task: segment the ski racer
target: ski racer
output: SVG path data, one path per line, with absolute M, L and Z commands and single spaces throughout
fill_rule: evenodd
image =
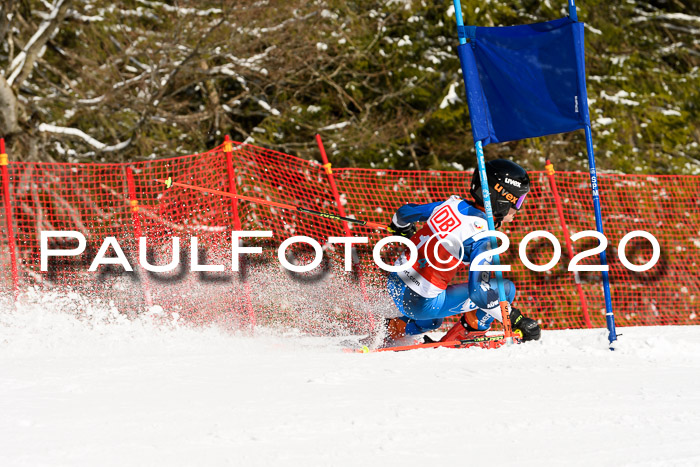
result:
M 425 204 L 406 204 L 397 210 L 389 227 L 390 233 L 408 238 L 417 246 L 418 258 L 412 268 L 389 274 L 387 288 L 401 316 L 385 320 L 384 346 L 388 346 L 404 336 L 422 334 L 440 327 L 445 317 L 461 314 L 459 321 L 442 337 L 441 341 L 459 340 L 485 334 L 494 319 L 502 321 L 496 281 L 488 271 L 469 271 L 468 283 L 449 284 L 461 267 L 473 264 L 478 255 L 491 249 L 489 236 L 475 241 L 474 236 L 489 229 L 483 203 L 480 175 L 475 171 L 471 184 L 472 203 L 453 195 L 448 200 Z M 486 170 L 496 230 L 504 223 L 511 221 L 522 206 L 531 186 L 527 172 L 516 163 L 502 159 L 487 162 Z M 540 327 L 536 321 L 526 317 L 516 308 L 511 307 L 509 314 L 514 332 L 522 334 L 523 341 L 540 339 Z M 513 302 L 516 290 L 512 281 L 503 279 L 508 304 Z M 394 265 L 405 264 L 408 260 L 405 251 Z M 484 255 L 478 264 L 490 264 L 491 256 Z M 417 232 L 416 222 L 425 222 Z

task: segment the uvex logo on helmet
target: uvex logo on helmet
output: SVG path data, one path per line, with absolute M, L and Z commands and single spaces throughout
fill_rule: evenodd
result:
M 493 211 L 494 220 L 498 222 L 507 216 L 511 208 L 520 209 L 525 198 L 530 189 L 530 182 L 526 170 L 514 162 L 504 159 L 496 159 L 486 163 L 485 166 L 489 191 L 492 198 L 491 206 Z M 478 206 L 484 206 L 481 179 L 479 171 L 473 171 L 470 192 Z
M 500 193 L 503 198 L 510 202 L 514 205 L 518 202 L 518 197 L 512 194 L 505 189 L 500 183 L 496 183 L 494 187 L 494 190 L 499 193 Z
M 509 184 L 515 186 L 519 188 L 521 188 L 521 182 L 510 178 L 506 177 L 504 181 Z

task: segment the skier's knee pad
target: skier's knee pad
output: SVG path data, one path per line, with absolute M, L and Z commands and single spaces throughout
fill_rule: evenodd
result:
M 413 335 L 420 334 L 434 330 L 439 328 L 442 324 L 443 320 L 441 317 L 437 319 L 421 320 L 409 320 L 406 326 L 405 334 L 409 335 Z
M 486 290 L 480 287 L 470 295 L 472 301 L 479 309 L 490 309 L 499 305 L 499 297 L 496 279 L 491 279 L 489 283 L 490 288 Z M 514 283 L 511 280 L 503 279 L 504 290 L 507 302 L 511 302 L 514 300 L 516 291 Z

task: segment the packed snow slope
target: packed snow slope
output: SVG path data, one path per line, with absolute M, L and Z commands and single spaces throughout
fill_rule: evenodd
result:
M 0 466 L 257 465 L 349 466 L 548 465 L 700 465 L 700 327 L 621 328 L 620 349 L 608 351 L 603 330 L 544 331 L 542 341 L 496 350 L 468 349 L 433 349 L 398 353 L 344 354 L 337 339 L 278 334 L 258 328 L 252 336 L 218 329 L 190 329 L 176 324 L 154 324 L 146 318 L 128 320 L 109 307 L 70 314 L 45 304 L 14 309 L 5 304 L 0 311 Z

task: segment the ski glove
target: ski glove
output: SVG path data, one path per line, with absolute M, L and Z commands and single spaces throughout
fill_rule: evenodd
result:
M 398 227 L 392 220 L 391 224 L 390 224 L 387 229 L 391 234 L 404 237 L 406 238 L 410 238 L 414 235 L 416 231 L 416 226 L 414 222 L 402 227 Z
M 541 335 L 541 330 L 539 325 L 535 320 L 525 317 L 517 308 L 512 308 L 509 314 L 513 331 L 518 330 L 522 333 L 522 341 L 539 340 Z

